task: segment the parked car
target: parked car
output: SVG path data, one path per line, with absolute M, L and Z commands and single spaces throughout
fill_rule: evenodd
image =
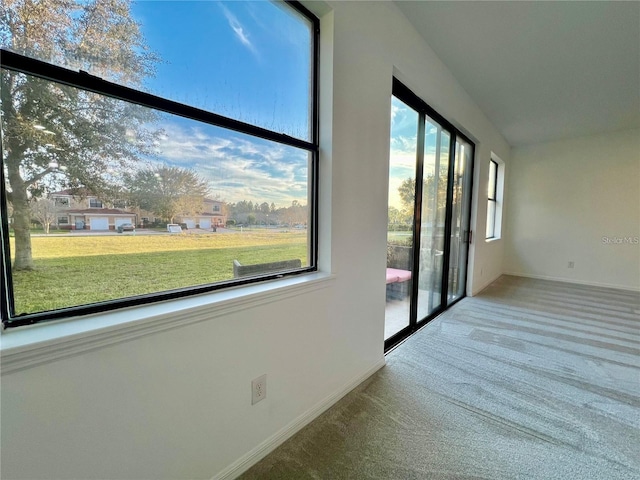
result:
M 135 227 L 133 224 L 129 223 L 122 223 L 124 224 L 120 224 L 117 228 L 117 232 L 119 233 L 123 233 L 125 231 L 135 231 Z

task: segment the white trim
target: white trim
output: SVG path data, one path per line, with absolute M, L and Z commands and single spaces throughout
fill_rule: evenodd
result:
M 335 277 L 326 273 L 313 273 L 287 277 L 267 282 L 263 282 L 180 299 L 116 310 L 109 312 L 66 319 L 6 330 L 2 333 L 0 345 L 0 375 L 6 374 L 129 340 L 159 332 L 203 321 L 209 321 L 217 317 L 240 311 L 325 288 L 331 285 Z
M 547 280 L 580 285 L 592 286 L 616 289 L 640 293 L 640 288 L 636 288 L 617 284 L 613 284 L 598 282 L 583 281 L 581 280 L 543 275 L 538 275 L 521 273 L 511 272 L 503 272 L 502 275 L 509 275 L 513 276 L 537 279 Z
M 253 466 L 283 443 L 318 417 L 386 364 L 384 356 L 372 366 L 349 382 L 340 389 L 327 397 L 305 412 L 256 447 L 214 476 L 211 480 L 224 480 L 236 478 Z

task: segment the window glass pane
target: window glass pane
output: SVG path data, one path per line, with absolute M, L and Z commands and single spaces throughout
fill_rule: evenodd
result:
M 473 159 L 473 146 L 460 138 L 456 142 L 456 151 L 454 168 L 452 213 L 451 224 L 449 270 L 448 304 L 464 295 L 468 251 L 469 217 L 471 186 L 471 167 Z
M 8 203 L 11 258 L 20 267 L 13 272 L 15 310 L 18 315 L 207 284 L 223 283 L 245 275 L 258 275 L 310 265 L 309 203 L 310 187 L 310 155 L 307 151 L 260 139 L 21 74 L 2 70 L 2 87 L 11 92 L 29 92 L 29 98 L 18 95 L 3 103 L 3 161 L 12 203 Z M 69 233 L 55 236 L 30 236 L 31 203 L 56 196 L 69 199 L 66 203 L 50 202 L 56 212 L 51 218 Z M 24 263 L 31 243 L 32 270 Z
M 496 206 L 496 202 L 491 200 L 488 201 L 487 212 L 486 238 L 491 238 L 495 237 L 495 228 Z
M 387 257 L 386 301 L 385 340 L 409 325 L 412 277 L 413 224 L 415 205 L 415 185 L 418 123 L 418 113 L 393 96 L 391 115 L 390 169 L 389 171 Z
M 493 161 L 490 161 L 490 165 L 488 183 L 488 198 L 496 200 L 496 187 L 497 187 L 496 183 L 497 163 Z
M 444 247 L 444 237 L 449 156 L 442 153 L 448 151 L 449 133 L 431 119 L 427 119 L 425 126 L 424 164 L 423 174 L 424 178 L 422 200 L 421 221 L 419 279 L 418 303 L 417 308 L 419 322 L 441 306 L 441 294 Z
M 3 7 L 10 22 L 0 24 L 0 45 L 6 49 L 75 70 L 83 70 L 98 77 L 302 139 L 311 140 L 310 103 L 312 60 L 312 25 L 307 19 L 282 2 L 156 1 L 89 0 L 80 2 L 9 2 Z

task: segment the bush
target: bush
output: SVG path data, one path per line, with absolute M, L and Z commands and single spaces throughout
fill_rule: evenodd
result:
M 387 241 L 388 245 L 395 246 L 407 246 L 411 247 L 413 244 L 413 240 L 412 236 L 409 236 L 405 238 L 397 238 L 389 240 Z
M 412 251 L 411 247 L 389 244 L 387 246 L 387 267 L 403 269 L 404 270 L 411 270 L 412 266 Z

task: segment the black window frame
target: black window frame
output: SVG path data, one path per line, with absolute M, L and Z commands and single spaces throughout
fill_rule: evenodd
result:
M 490 236 L 486 236 L 485 239 L 487 240 L 496 239 L 495 231 L 497 214 L 497 202 L 498 180 L 498 174 L 499 166 L 498 162 L 493 159 L 490 159 L 490 167 L 492 163 L 495 167 L 494 172 L 493 187 L 494 185 L 493 192 L 488 191 L 488 201 L 487 205 L 494 204 L 493 215 L 493 228 Z M 487 206 L 487 222 L 489 222 L 489 217 L 488 212 L 491 210 Z M 488 178 L 488 186 L 491 185 L 491 178 Z
M 3 297 L 0 301 L 0 313 L 3 329 L 33 324 L 53 320 L 102 312 L 186 297 L 228 288 L 281 278 L 285 276 L 317 271 L 318 257 L 318 191 L 319 145 L 319 53 L 320 20 L 297 0 L 282 0 L 284 4 L 288 5 L 310 23 L 311 33 L 310 112 L 311 140 L 304 140 L 192 106 L 102 79 L 82 71 L 75 71 L 0 48 L 0 67 L 113 98 L 204 123 L 305 150 L 310 154 L 309 177 L 309 223 L 312 228 L 309 237 L 309 266 L 294 270 L 232 280 L 134 296 L 35 313 L 15 315 L 11 266 L 7 196 L 3 160 L 0 154 L 0 226 L 2 267 L 0 282 Z M 2 129 L 0 129 L 0 146 L 2 143 Z

